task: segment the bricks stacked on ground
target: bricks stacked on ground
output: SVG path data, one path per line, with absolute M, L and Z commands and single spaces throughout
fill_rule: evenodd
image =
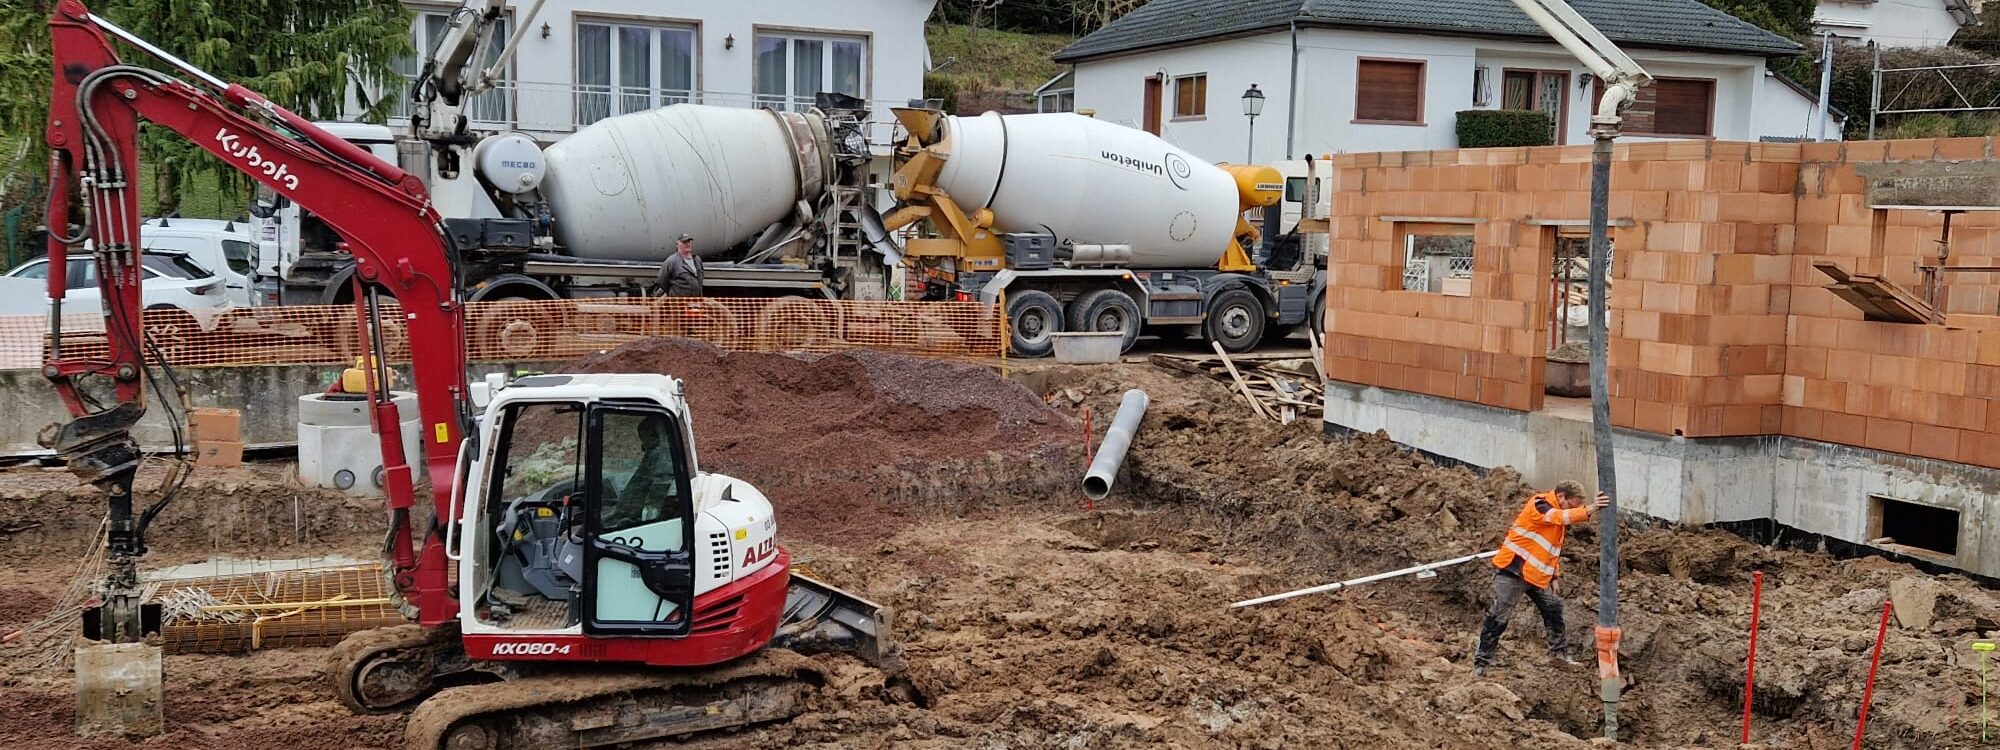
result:
M 1995 152 L 1988 138 L 1838 144 L 1759 144 L 1695 141 L 1622 144 L 1616 149 L 1610 210 L 1615 226 L 1610 354 L 1614 424 L 1657 434 L 1710 437 L 1780 434 L 2000 468 L 2000 409 L 1989 408 L 2000 379 L 2000 273 L 1950 276 L 1949 327 L 1870 322 L 1830 292 L 1812 262 L 1832 259 L 1855 273 L 1879 273 L 1915 292 L 1922 285 L 1914 263 L 1934 255 L 1941 215 L 1915 211 L 1885 212 L 1883 253 L 1871 258 L 1872 218 L 1855 165 L 1872 161 L 1986 158 Z M 1337 155 L 1326 358 L 1333 379 L 1521 410 L 1540 409 L 1549 324 L 1554 224 L 1588 218 L 1588 146 Z M 1454 218 L 1475 221 L 1474 277 L 1469 298 L 1403 290 L 1395 224 L 1382 217 Z M 2000 216 L 1970 212 L 1953 218 L 1952 265 L 2000 265 Z
M 240 465 L 244 446 L 241 437 L 241 414 L 237 409 L 195 408 L 188 411 L 188 426 L 196 454 L 196 466 L 226 467 Z

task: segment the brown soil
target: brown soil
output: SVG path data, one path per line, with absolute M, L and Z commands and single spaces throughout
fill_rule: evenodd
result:
M 784 724 L 693 740 L 690 747 L 987 748 L 1589 747 L 1600 714 L 1594 669 L 1562 667 L 1542 658 L 1539 623 L 1524 605 L 1503 644 L 1501 672 L 1475 680 L 1467 662 L 1491 577 L 1482 565 L 1235 611 L 1229 601 L 1490 549 L 1526 490 L 1511 473 L 1438 468 L 1376 436 L 1330 442 L 1311 423 L 1284 427 L 1257 421 L 1219 385 L 1141 365 L 1081 370 L 1040 365 L 1006 383 L 987 371 L 860 355 L 795 361 L 769 355 L 724 355 L 670 342 L 588 359 L 580 367 L 648 367 L 689 378 L 704 463 L 765 486 L 781 509 L 788 546 L 820 575 L 895 608 L 915 700 L 885 701 L 881 674 L 839 657 L 820 657 L 834 676 L 812 712 Z M 1869 723 L 1869 748 L 1976 748 L 1979 672 L 1966 641 L 2000 626 L 2000 598 L 1958 576 L 1928 577 L 1901 563 L 1762 548 L 1721 532 L 1628 525 L 1621 529 L 1623 668 L 1637 680 L 1620 705 L 1629 747 L 1722 747 L 1736 744 L 1752 570 L 1767 575 L 1758 662 L 1756 738 L 1760 747 L 1836 749 L 1849 743 L 1884 591 L 1899 578 L 1928 578 L 1942 588 L 1935 621 L 1923 631 L 1892 625 Z M 393 746 L 402 718 L 347 716 L 317 677 L 325 648 L 231 657 L 168 657 L 169 733 L 143 747 L 314 749 Z M 216 550 L 282 556 L 334 549 L 365 555 L 378 542 L 380 510 L 291 487 L 276 469 L 197 482 L 205 500 L 170 511 L 176 533 L 156 536 L 156 558 L 199 557 Z M 84 518 L 1 541 L 0 621 L 32 605 L 34 592 L 60 590 L 95 516 L 92 493 L 45 488 L 42 476 L 0 475 L 0 507 L 8 518 Z M 0 669 L 0 748 L 121 748 L 125 741 L 72 738 L 67 674 Z M 1083 466 L 1072 415 L 1089 405 L 1099 433 L 1125 387 L 1146 388 L 1154 400 L 1112 500 L 1087 513 L 1073 485 Z M 1595 618 L 1595 534 L 1581 528 L 1567 548 L 1568 634 L 1581 655 Z M 304 538 L 294 543 L 293 498 L 303 498 Z M 1058 394 L 1051 411 L 1037 394 Z

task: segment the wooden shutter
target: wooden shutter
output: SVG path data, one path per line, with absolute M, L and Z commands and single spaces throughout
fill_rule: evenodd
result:
M 1661 79 L 1654 82 L 1654 131 L 1663 134 L 1686 135 L 1710 135 L 1714 81 L 1697 79 Z
M 1422 103 L 1424 64 L 1420 62 L 1368 60 L 1358 62 L 1356 119 L 1366 121 L 1421 122 L 1423 118 Z

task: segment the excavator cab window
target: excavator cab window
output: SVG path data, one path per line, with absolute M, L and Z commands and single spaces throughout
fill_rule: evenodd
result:
M 479 552 L 486 578 L 480 603 L 483 621 L 515 630 L 544 630 L 572 626 L 578 621 L 576 606 L 582 583 L 582 442 L 584 406 L 574 403 L 520 403 L 509 407 L 504 415 L 484 514 L 486 547 Z
M 659 407 L 625 403 L 601 403 L 588 410 L 585 461 L 586 541 L 583 560 L 583 626 L 586 634 L 676 636 L 689 633 L 694 594 L 691 479 L 680 421 L 670 412 Z

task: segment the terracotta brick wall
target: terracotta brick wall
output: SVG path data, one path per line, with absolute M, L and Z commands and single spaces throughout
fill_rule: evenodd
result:
M 1854 165 L 1871 161 L 1987 158 L 1995 153 L 1990 138 L 1837 144 L 1759 144 L 1693 141 L 1619 145 L 1614 159 L 1611 210 L 1614 244 L 1611 345 L 1613 422 L 1625 428 L 1694 437 L 1783 434 L 1943 459 L 2000 467 L 2000 409 L 1988 409 L 2000 368 L 2000 274 L 1952 275 L 1949 327 L 1864 322 L 1860 312 L 1831 294 L 1812 262 L 1831 258 L 1853 272 L 1880 273 L 1914 291 L 1920 286 L 1915 261 L 1931 254 L 1943 220 L 1937 212 L 1889 211 L 1881 220 L 1882 253 L 1871 254 L 1876 227 Z M 1334 158 L 1339 190 L 1335 198 L 1327 334 L 1328 373 L 1335 379 L 1521 410 L 1542 408 L 1556 225 L 1588 218 L 1588 146 L 1341 155 Z M 1475 244 L 1471 293 L 1464 298 L 1402 290 L 1398 219 L 1471 221 Z M 1970 212 L 1953 218 L 1952 264 L 2000 264 L 2000 215 Z

